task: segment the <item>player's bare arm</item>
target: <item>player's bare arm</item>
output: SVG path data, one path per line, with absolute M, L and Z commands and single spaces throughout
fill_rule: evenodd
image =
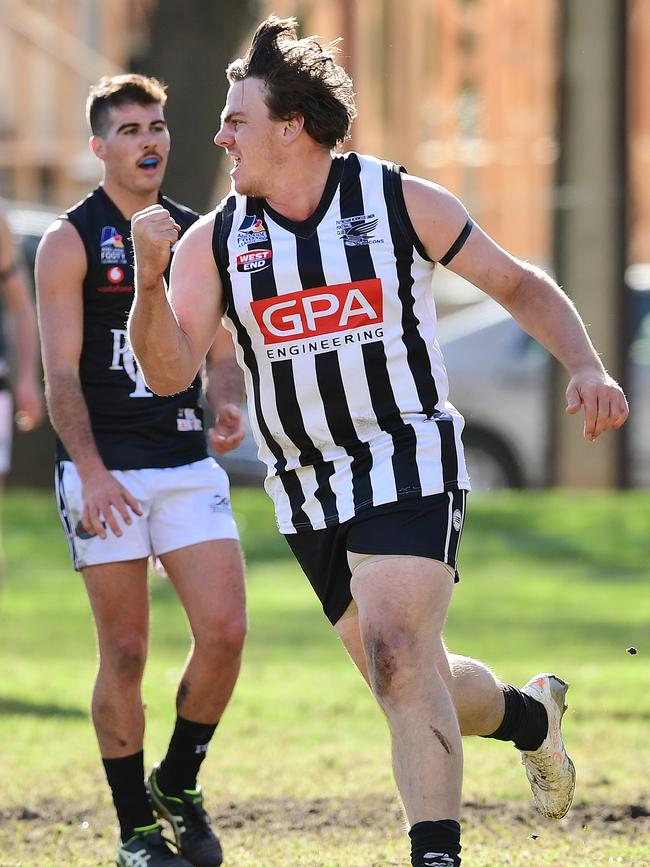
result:
M 583 323 L 573 304 L 559 286 L 541 270 L 510 255 L 481 230 L 475 224 L 465 243 L 447 267 L 472 283 L 506 308 L 522 327 L 560 361 L 568 371 L 570 378 L 566 393 L 568 413 L 573 414 L 584 408 L 584 437 L 592 442 L 606 429 L 621 427 L 628 416 L 628 405 L 622 390 L 606 371 L 590 340 Z M 447 252 L 461 232 L 468 218 L 465 208 L 451 193 L 436 185 L 407 175 L 404 179 L 404 191 L 407 207 L 416 231 L 432 259 L 437 261 Z
M 204 381 L 204 388 L 207 401 L 215 417 L 215 425 L 208 431 L 211 448 L 218 454 L 223 454 L 236 448 L 240 445 L 245 435 L 245 424 L 241 408 L 244 395 L 244 382 L 243 373 L 237 362 L 231 335 L 221 324 L 206 357 Z
M 158 395 L 170 395 L 186 389 L 196 376 L 213 341 L 221 316 L 221 286 L 211 248 L 213 216 L 204 217 L 186 232 L 174 253 L 169 292 L 167 292 L 163 275 L 168 264 L 171 250 L 178 236 L 178 227 L 169 213 L 158 204 L 135 214 L 132 220 L 132 235 L 135 258 L 135 296 L 128 323 L 129 340 L 147 385 Z
M 3 302 L 8 315 L 8 333 L 12 336 L 13 352 L 16 363 L 15 399 L 16 405 L 16 423 L 21 430 L 30 430 L 39 425 L 43 417 L 43 401 L 39 378 L 37 358 L 37 332 L 34 308 L 20 257 L 4 215 L 0 212 L 0 288 L 2 292 Z
M 86 269 L 86 257 L 82 242 L 74 227 L 65 220 L 58 220 L 48 230 L 39 246 L 36 261 L 37 299 L 48 409 L 52 423 L 76 467 L 83 485 L 84 508 L 82 520 L 87 530 L 106 539 L 106 524 L 118 536 L 122 534 L 113 510 L 117 511 L 127 524 L 131 522 L 130 509 L 140 515 L 139 503 L 107 470 L 97 450 L 79 377 L 79 365 L 83 336 L 83 304 L 82 285 Z

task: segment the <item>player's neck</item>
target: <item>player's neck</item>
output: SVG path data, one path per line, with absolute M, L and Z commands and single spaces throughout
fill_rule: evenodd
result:
M 114 182 L 110 178 L 105 177 L 102 182 L 102 186 L 107 195 L 120 211 L 126 220 L 130 220 L 135 213 L 145 208 L 158 202 L 159 190 L 143 192 L 129 190 Z
M 317 152 L 310 154 L 308 158 L 293 163 L 290 170 L 284 173 L 285 177 L 278 180 L 276 188 L 267 199 L 268 204 L 276 211 L 293 222 L 301 222 L 309 218 L 316 210 L 322 199 L 332 165 L 332 154 L 319 147 Z

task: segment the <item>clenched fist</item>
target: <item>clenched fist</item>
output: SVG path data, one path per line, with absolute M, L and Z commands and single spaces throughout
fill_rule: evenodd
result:
M 160 279 L 169 263 L 172 246 L 177 242 L 181 228 L 175 221 L 168 210 L 157 203 L 133 215 L 131 222 L 131 232 L 135 259 L 136 285 L 139 290 L 153 289 L 158 287 Z

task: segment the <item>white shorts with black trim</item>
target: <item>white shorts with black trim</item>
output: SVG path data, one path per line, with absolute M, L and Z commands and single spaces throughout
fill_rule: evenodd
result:
M 8 390 L 2 389 L 0 392 L 0 476 L 6 475 L 10 469 L 11 461 L 11 454 L 13 427 L 13 400 L 11 394 Z
M 123 470 L 112 470 L 112 474 L 138 501 L 143 515 L 131 514 L 132 524 L 127 526 L 119 514 L 114 511 L 123 535 L 117 538 L 108 526 L 106 539 L 87 533 L 82 524 L 83 503 L 81 482 L 74 463 L 62 460 L 56 466 L 55 481 L 59 513 L 67 537 L 75 570 L 90 566 L 163 555 L 171 551 L 208 541 L 239 538 L 230 503 L 229 481 L 226 473 L 212 457 L 178 467 Z

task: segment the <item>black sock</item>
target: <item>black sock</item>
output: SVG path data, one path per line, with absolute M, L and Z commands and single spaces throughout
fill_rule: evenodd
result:
M 121 758 L 103 759 L 102 760 L 120 825 L 121 840 L 124 842 L 132 836 L 135 828 L 144 827 L 156 823 L 144 784 L 144 771 L 143 750 L 133 755 Z
M 514 742 L 515 746 L 520 750 L 533 751 L 540 747 L 548 732 L 548 716 L 545 708 L 540 702 L 513 686 L 504 684 L 503 689 L 505 704 L 504 720 L 495 732 L 485 737 Z
M 167 753 L 160 766 L 157 777 L 159 787 L 164 794 L 178 795 L 185 790 L 195 790 L 198 772 L 207 752 L 208 745 L 218 724 L 208 724 L 193 722 L 177 716 L 175 727 L 169 745 Z
M 460 839 L 460 824 L 454 820 L 440 820 L 436 821 L 424 821 L 414 824 L 408 833 L 411 839 L 411 867 L 459 867 L 461 861 L 459 854 L 461 850 Z

